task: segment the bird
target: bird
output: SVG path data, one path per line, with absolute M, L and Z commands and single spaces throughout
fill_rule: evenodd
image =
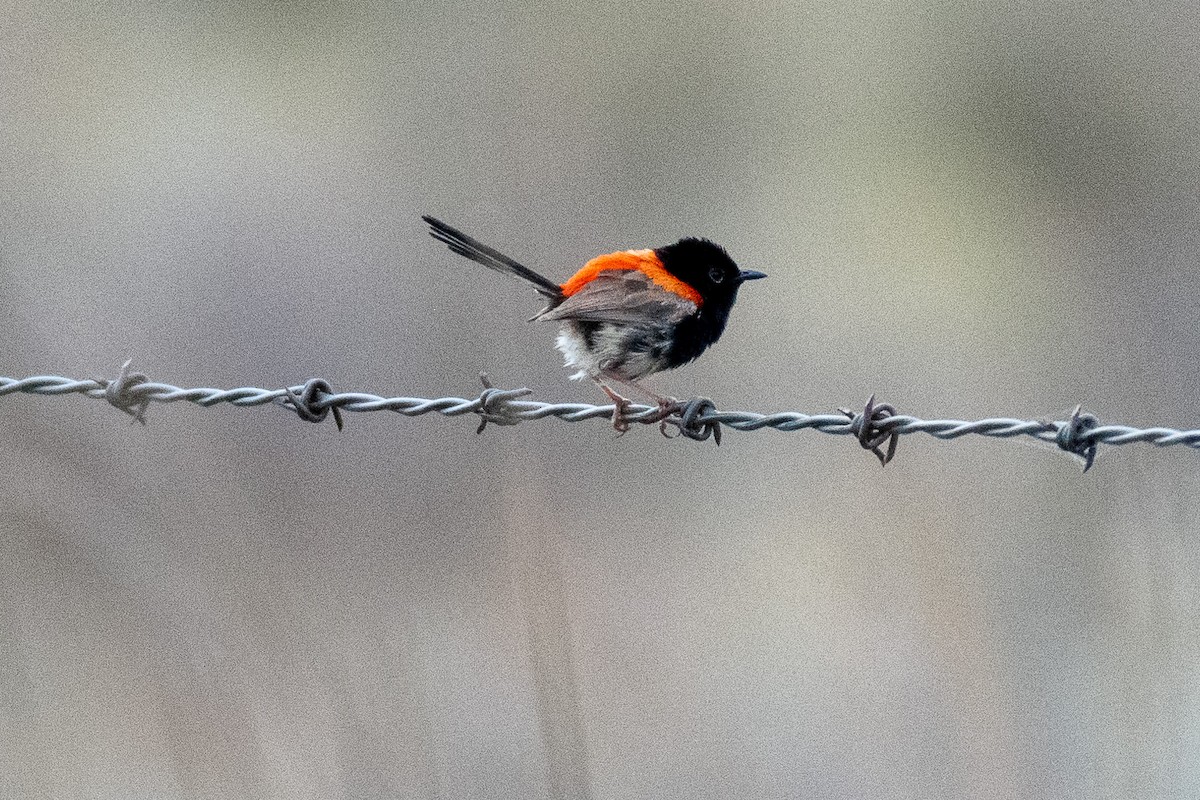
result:
M 657 401 L 664 417 L 677 401 L 659 396 L 639 383 L 644 377 L 692 362 L 721 337 L 742 283 L 767 277 L 763 272 L 740 269 L 724 248 L 705 238 L 687 237 L 659 248 L 622 250 L 594 257 L 560 285 L 528 267 L 432 216 L 424 215 L 430 234 L 453 252 L 500 273 L 523 280 L 546 299 L 546 306 L 528 320 L 562 323 L 555 344 L 575 380 L 592 379 L 614 404 L 613 425 L 621 434 L 631 427 L 624 417 L 631 401 L 617 392 L 614 384 L 632 388 Z

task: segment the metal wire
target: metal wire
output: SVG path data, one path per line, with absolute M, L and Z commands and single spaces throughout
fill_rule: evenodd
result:
M 1124 425 L 1101 425 L 1095 417 L 1077 408 L 1070 419 L 1057 421 L 992 418 L 973 421 L 946 419 L 927 420 L 897 413 L 891 405 L 876 403 L 873 396 L 861 412 L 806 414 L 798 412 L 761 413 L 717 410 L 709 399 L 699 398 L 665 407 L 630 404 L 622 417 L 629 423 L 658 424 L 665 434 L 669 426 L 688 438 L 703 440 L 712 436 L 719 445 L 721 426 L 745 432 L 769 428 L 785 432 L 812 430 L 835 435 L 853 435 L 885 464 L 895 452 L 896 436 L 922 432 L 944 441 L 970 435 L 1004 438 L 1026 436 L 1054 444 L 1085 459 L 1085 470 L 1090 467 L 1098 444 L 1122 445 L 1140 441 L 1162 447 L 1178 445 L 1200 450 L 1200 431 L 1160 427 L 1140 428 Z M 435 413 L 448 417 L 471 414 L 480 416 L 479 432 L 489 423 L 507 425 L 553 417 L 569 422 L 597 419 L 612 420 L 615 409 L 613 404 L 553 403 L 523 399 L 532 392 L 527 389 L 497 389 L 483 377 L 485 389 L 475 398 L 444 397 L 440 398 L 387 397 L 361 392 L 332 392 L 327 382 L 317 379 L 289 388 L 184 388 L 150 381 L 143 373 L 130 373 L 127 361 L 117 379 L 80 380 L 46 374 L 19 379 L 0 377 L 0 397 L 18 393 L 49 396 L 76 394 L 105 400 L 145 425 L 145 412 L 150 403 L 190 402 L 205 407 L 226 403 L 239 407 L 282 404 L 307 421 L 319 422 L 332 412 L 341 428 L 340 412 L 392 411 L 409 417 Z M 885 441 L 889 442 L 888 454 L 880 449 Z

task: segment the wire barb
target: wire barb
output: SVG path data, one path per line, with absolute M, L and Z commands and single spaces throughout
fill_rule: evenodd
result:
M 674 425 L 677 429 L 675 436 L 682 436 L 697 441 L 705 441 L 711 436 L 718 447 L 721 442 L 721 426 L 719 421 L 710 418 L 704 419 L 705 414 L 714 414 L 718 411 L 713 401 L 706 397 L 695 397 L 688 401 L 675 404 L 672 415 L 660 421 L 660 431 L 669 438 L 675 438 L 667 433 L 667 425 Z
M 148 376 L 142 373 L 129 371 L 132 359 L 128 359 L 121 368 L 116 380 L 98 379 L 96 382 L 104 386 L 104 398 L 112 405 L 132 417 L 131 423 L 136 422 L 146 426 L 145 414 L 151 401 L 149 395 L 138 395 L 133 392 L 137 386 L 150 382 Z
M 518 425 L 522 420 L 515 413 L 510 404 L 512 400 L 532 394 L 532 390 L 524 388 L 505 390 L 494 387 L 487 373 L 481 372 L 479 378 L 484 387 L 477 400 L 478 406 L 475 411 L 482 418 L 475 433 L 481 434 L 489 423 L 504 426 Z
M 1084 462 L 1083 472 L 1086 473 L 1093 465 L 1097 451 L 1097 442 L 1089 436 L 1089 432 L 1099 427 L 1099 419 L 1091 413 L 1082 412 L 1082 405 L 1077 405 L 1067 423 L 1056 424 L 1058 428 L 1055 438 L 1056 443 L 1060 448 L 1081 458 Z
M 850 419 L 850 431 L 855 435 L 861 446 L 875 454 L 880 461 L 882 468 L 894 458 L 898 445 L 899 433 L 894 425 L 886 425 L 884 421 L 897 416 L 895 407 L 887 403 L 876 404 L 873 393 L 866 403 L 862 412 L 854 412 L 845 408 L 838 409 Z M 885 441 L 889 442 L 886 453 L 880 447 Z
M 334 396 L 330 383 L 324 379 L 314 378 L 307 381 L 299 391 L 291 387 L 285 388 L 286 396 L 280 399 L 281 404 L 293 408 L 301 419 L 308 422 L 317 423 L 323 422 L 327 415 L 332 412 L 337 429 L 340 433 L 343 429 L 343 421 L 340 408 L 329 405 L 327 399 Z

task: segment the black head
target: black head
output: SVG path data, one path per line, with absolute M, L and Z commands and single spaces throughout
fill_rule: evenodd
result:
M 678 353 L 682 362 L 693 358 L 718 339 L 723 331 L 740 286 L 745 281 L 767 277 L 762 272 L 742 271 L 724 249 L 710 240 L 698 238 L 684 238 L 673 244 L 654 250 L 665 269 L 673 275 L 697 290 L 703 299 L 698 317 L 694 320 L 693 331 L 695 351 Z
M 666 270 L 698 291 L 703 298 L 705 307 L 712 306 L 713 311 L 723 308 L 726 314 L 736 298 L 739 287 L 743 281 L 766 277 L 763 273 L 741 270 L 724 249 L 710 240 L 698 238 L 686 238 L 655 251 Z

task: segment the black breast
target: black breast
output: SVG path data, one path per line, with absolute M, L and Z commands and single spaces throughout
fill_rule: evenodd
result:
M 674 368 L 694 360 L 720 337 L 724 329 L 728 316 L 728 308 L 725 313 L 716 317 L 702 313 L 684 319 L 677 325 L 674 344 L 667 355 L 668 368 Z

